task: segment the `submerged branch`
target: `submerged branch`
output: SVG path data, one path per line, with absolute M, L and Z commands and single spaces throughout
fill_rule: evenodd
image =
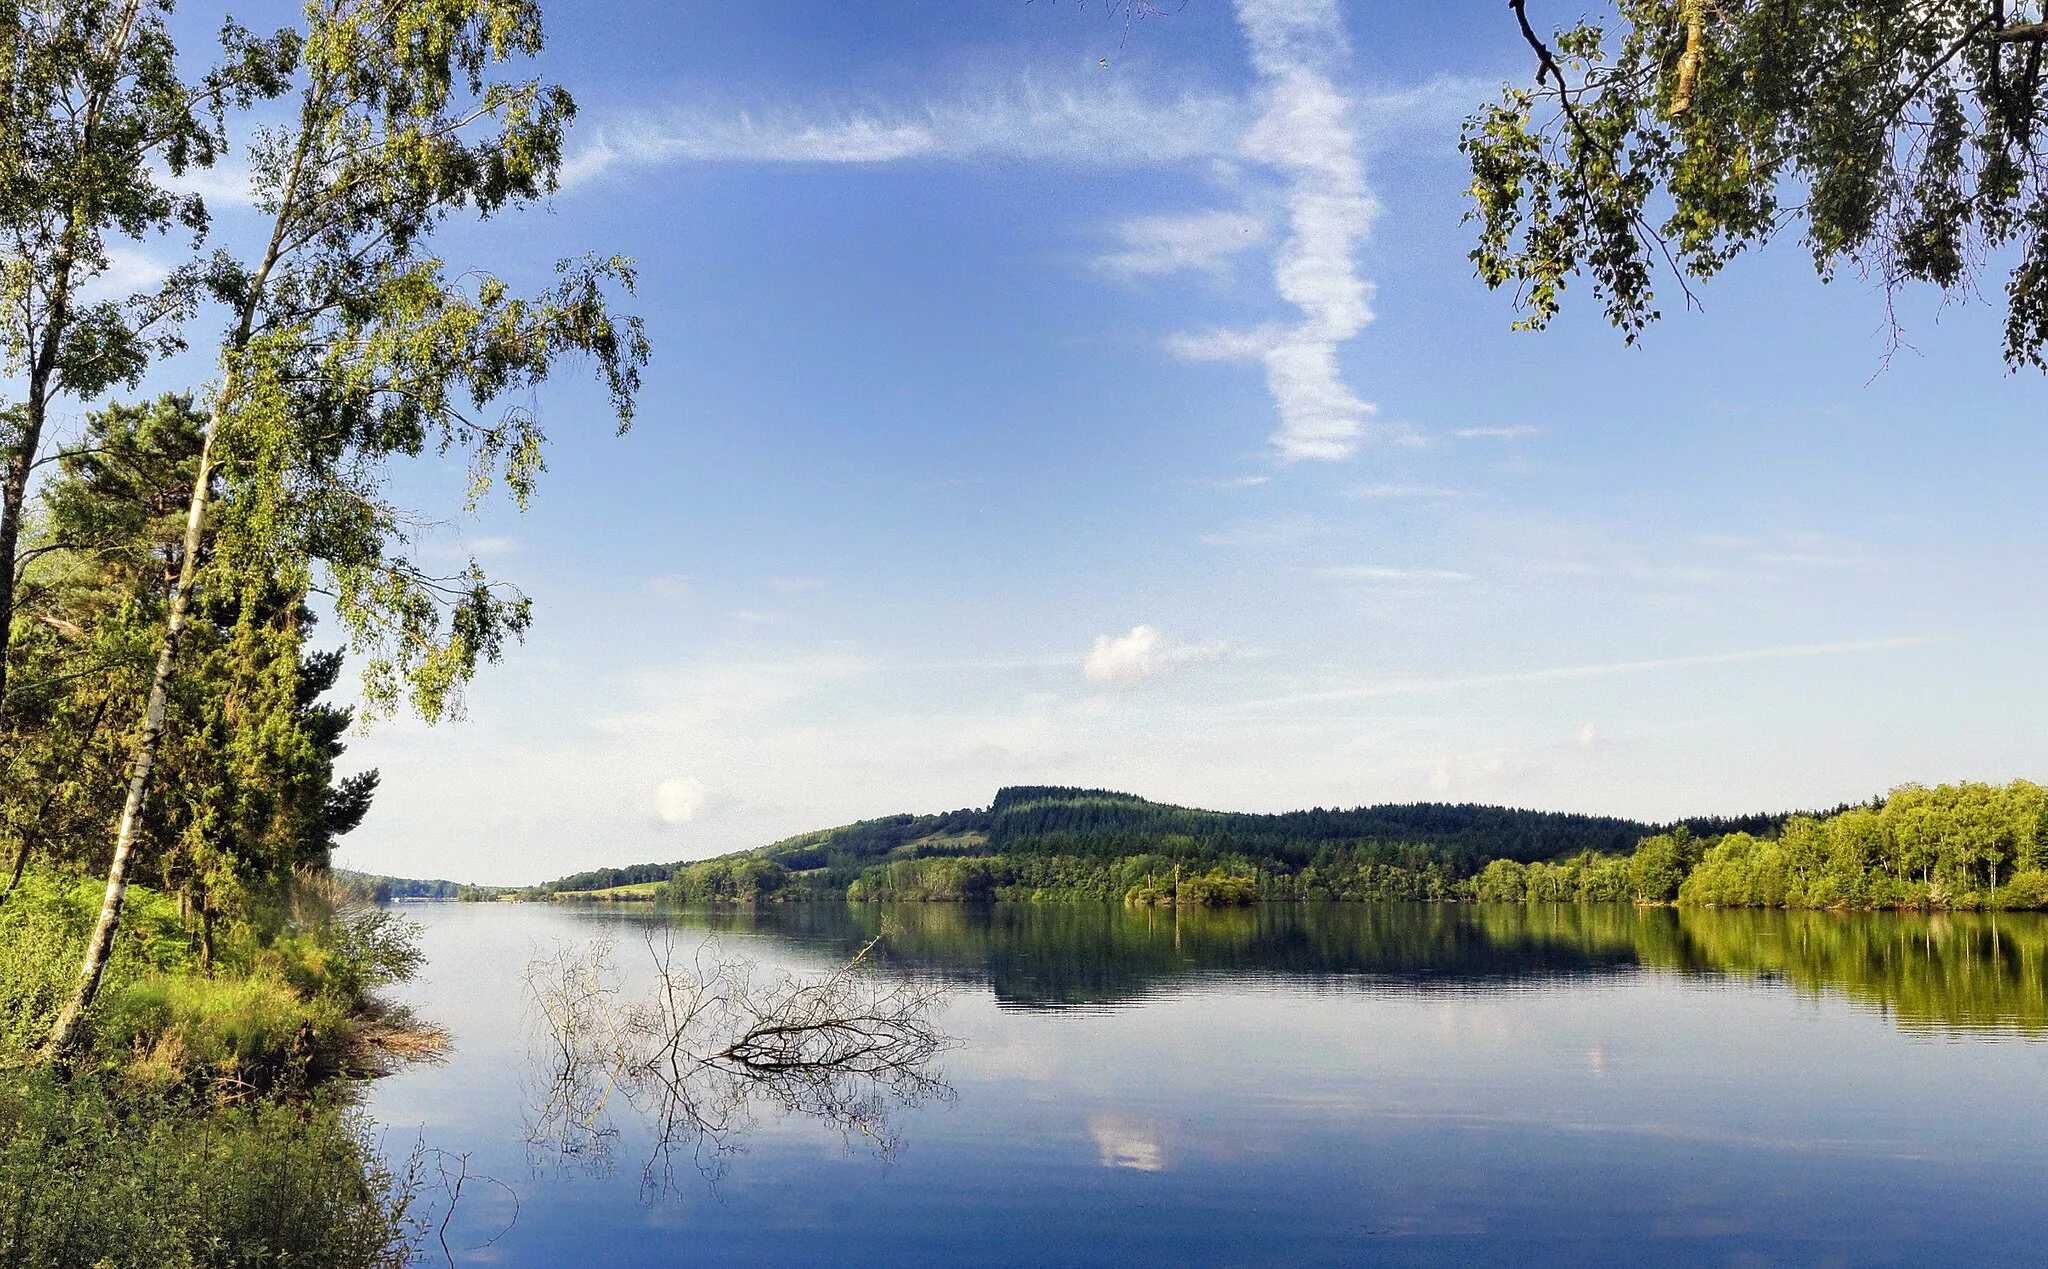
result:
M 607 941 L 534 959 L 524 973 L 536 1019 L 528 1146 L 538 1153 L 608 1173 L 618 1130 L 610 1116 L 617 1093 L 642 1117 L 653 1137 L 645 1184 L 655 1192 L 674 1189 L 673 1159 L 687 1153 L 705 1179 L 715 1182 L 753 1124 L 756 1105 L 829 1124 L 851 1143 L 864 1140 L 885 1159 L 897 1144 L 889 1118 L 897 1108 L 952 1096 L 934 1060 L 955 1042 L 932 1021 L 946 997 L 938 984 L 882 976 L 867 959 L 873 943 L 845 965 L 817 979 L 765 971 L 708 940 L 680 957 L 671 935 L 648 935 L 648 952 L 655 983 L 644 1000 L 622 1004 L 623 981 Z

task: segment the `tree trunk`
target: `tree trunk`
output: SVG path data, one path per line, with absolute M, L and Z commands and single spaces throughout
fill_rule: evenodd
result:
M 214 966 L 214 928 L 215 914 L 202 889 L 200 897 L 200 966 L 203 974 L 211 976 Z
M 168 692 L 189 610 L 202 538 L 212 467 L 212 452 L 221 422 L 222 409 L 233 390 L 232 374 L 218 397 L 204 437 L 184 535 L 182 559 L 153 676 L 142 730 L 137 739 L 130 778 L 101 910 L 85 952 L 74 992 L 59 1016 L 45 1045 L 45 1056 L 60 1060 L 75 1050 L 81 1038 L 84 1015 L 95 998 L 108 961 L 126 895 L 128 869 L 168 708 Z

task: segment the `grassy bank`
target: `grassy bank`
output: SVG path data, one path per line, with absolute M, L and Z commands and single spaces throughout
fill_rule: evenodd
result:
M 380 997 L 379 989 L 409 975 L 419 963 L 410 926 L 388 911 L 337 906 L 316 877 L 250 912 L 204 949 L 171 899 L 139 886 L 130 890 L 123 934 L 88 1022 L 88 1043 L 62 1070 L 44 1064 L 36 1053 L 71 985 L 100 896 L 99 883 L 31 869 L 0 905 L 0 1264 L 37 1266 L 398 1265 L 406 1260 L 411 1183 L 380 1164 L 364 1123 L 350 1108 L 352 1079 L 437 1050 L 438 1036 Z

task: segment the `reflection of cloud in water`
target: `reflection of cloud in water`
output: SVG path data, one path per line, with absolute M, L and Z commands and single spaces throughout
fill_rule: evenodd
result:
M 1167 1153 L 1159 1138 L 1157 1125 L 1151 1121 L 1120 1115 L 1098 1114 L 1090 1117 L 1088 1124 L 1099 1150 L 1101 1166 L 1149 1172 L 1164 1171 L 1169 1165 Z

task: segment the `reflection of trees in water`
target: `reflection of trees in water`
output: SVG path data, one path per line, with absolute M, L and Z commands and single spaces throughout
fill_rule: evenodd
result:
M 953 1042 L 933 1022 L 945 989 L 929 980 L 881 975 L 873 964 L 873 939 L 829 974 L 806 977 L 765 971 L 751 961 L 728 954 L 710 938 L 681 955 L 672 937 L 649 933 L 647 947 L 654 983 L 645 996 L 629 999 L 609 940 L 557 951 L 529 962 L 524 977 L 534 1009 L 527 1129 L 530 1156 L 536 1165 L 579 1166 L 609 1174 L 619 1133 L 612 1113 L 620 1099 L 644 1122 L 653 1139 L 644 1179 L 650 1194 L 674 1188 L 676 1159 L 687 1158 L 707 1180 L 717 1181 L 763 1109 L 830 1125 L 852 1146 L 862 1142 L 886 1158 L 898 1142 L 889 1118 L 895 1109 L 952 1095 L 933 1062 Z
M 1324 983 L 1362 982 L 1382 988 L 1468 988 L 1636 972 L 1645 967 L 1688 973 L 1785 980 L 1801 992 L 1832 992 L 1883 1009 L 1905 1026 L 2048 1034 L 2048 917 L 2040 914 L 1938 914 L 1643 908 L 1620 904 L 1268 904 L 1243 910 L 1130 909 L 1098 904 L 817 904 L 783 904 L 749 913 L 683 914 L 682 920 L 758 930 L 844 953 L 869 941 L 887 915 L 890 961 L 922 973 L 989 983 L 1000 1003 L 1026 1009 L 1124 1002 L 1211 978 L 1261 976 Z

